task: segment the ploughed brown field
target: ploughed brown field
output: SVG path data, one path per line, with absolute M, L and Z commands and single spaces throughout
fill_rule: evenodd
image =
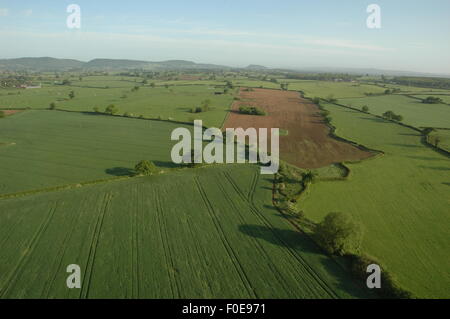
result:
M 232 110 L 224 124 L 223 129 L 241 127 L 245 129 L 250 127 L 259 128 L 280 128 L 288 131 L 288 136 L 280 136 L 280 157 L 287 162 L 302 168 L 317 168 L 344 161 L 355 161 L 368 158 L 374 154 L 362 150 L 348 143 L 337 140 L 329 135 L 330 129 L 324 122 L 318 106 L 300 97 L 299 92 L 263 89 L 254 89 L 248 92 L 241 88 L 240 95 L 240 101 L 236 101 L 233 105 Z M 238 114 L 239 106 L 255 106 L 267 112 L 267 116 L 259 116 Z

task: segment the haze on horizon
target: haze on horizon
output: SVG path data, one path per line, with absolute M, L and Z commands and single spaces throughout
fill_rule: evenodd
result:
M 341 1 L 323 0 L 316 1 L 294 0 L 279 2 L 262 0 L 230 1 L 183 1 L 177 0 L 169 2 L 136 0 L 131 2 L 98 0 L 94 2 L 85 0 L 58 1 L 50 0 L 37 1 L 25 0 L 18 2 L 0 0 L 0 58 L 37 57 L 46 56 L 75 59 L 86 61 L 96 58 L 116 58 L 152 61 L 175 60 L 189 60 L 202 63 L 210 63 L 240 67 L 255 64 L 271 67 L 292 68 L 314 67 L 367 68 L 450 74 L 450 19 L 450 1 L 436 0 L 431 3 L 423 0 L 408 1 L 404 0 Z M 366 9 L 371 2 L 381 6 L 381 29 L 369 29 L 366 25 L 367 14 Z M 81 7 L 81 29 L 69 29 L 66 24 L 68 14 L 65 9 L 73 2 Z

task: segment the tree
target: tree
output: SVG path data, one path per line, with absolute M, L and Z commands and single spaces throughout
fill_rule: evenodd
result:
M 72 89 L 72 91 L 70 91 L 69 96 L 70 99 L 73 99 L 75 97 L 75 93 Z
M 322 116 L 326 117 L 330 115 L 330 112 L 328 110 L 324 110 L 321 112 Z
M 429 97 L 426 98 L 422 100 L 422 103 L 429 104 L 439 104 L 443 103 L 443 100 L 441 98 L 429 96 Z
M 428 135 L 434 131 L 435 131 L 435 129 L 431 127 L 425 127 L 422 131 L 424 135 Z
M 387 119 L 391 119 L 392 115 L 393 112 L 391 111 L 387 111 L 383 113 L 382 116 L 383 117 Z
M 113 115 L 117 113 L 118 111 L 119 110 L 115 107 L 116 106 L 112 104 L 108 106 L 107 106 L 105 110 L 105 113 L 108 114 Z
M 136 164 L 134 171 L 135 170 L 136 175 L 152 175 L 158 173 L 159 171 L 158 167 L 152 162 L 147 160 L 143 160 Z
M 150 87 L 154 88 L 155 87 L 155 83 L 153 81 L 150 85 Z
M 369 107 L 366 105 L 362 107 L 362 111 L 366 113 L 370 112 L 369 111 Z
M 332 103 L 336 103 L 337 101 L 336 97 L 335 99 L 334 96 L 335 95 L 331 94 L 327 97 L 328 102 Z
M 199 113 L 203 112 L 203 108 L 201 107 L 195 107 L 191 109 L 191 113 Z
M 233 85 L 231 81 L 227 80 L 226 83 L 226 87 L 230 89 L 233 89 Z
M 403 116 L 401 115 L 395 115 L 393 119 L 396 121 L 401 122 L 403 121 Z
M 56 108 L 56 104 L 53 102 L 51 102 L 49 106 L 50 111 L 51 110 L 55 110 Z
M 265 116 L 267 113 L 263 110 L 257 107 L 247 106 L 240 106 L 239 109 L 239 113 L 242 114 L 252 115 Z
M 318 97 L 314 97 L 312 100 L 314 104 L 315 104 L 319 105 L 320 103 L 320 98 Z
M 438 136 L 437 135 L 434 139 L 434 146 L 437 148 L 439 145 L 441 141 L 441 138 Z
M 351 253 L 358 253 L 362 239 L 362 229 L 359 223 L 355 222 L 350 215 L 338 212 L 332 212 L 325 216 L 325 218 L 317 226 L 314 234 L 319 244 L 327 251 L 332 254 L 339 255 L 343 255 Z
M 317 174 L 313 172 L 308 170 L 307 172 L 302 173 L 302 181 L 305 186 L 310 184 L 314 182 Z
M 95 113 L 99 113 L 99 108 L 98 107 L 94 107 L 93 109 Z
M 201 103 L 202 110 L 205 112 L 209 110 L 209 106 L 211 105 L 211 100 L 209 99 L 205 99 L 207 100 L 203 100 Z

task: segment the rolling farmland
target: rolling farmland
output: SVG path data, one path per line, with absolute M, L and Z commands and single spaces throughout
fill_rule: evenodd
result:
M 175 86 L 167 88 L 159 86 L 154 88 L 148 86 L 142 87 L 137 91 L 131 92 L 131 87 L 127 81 L 122 81 L 126 87 L 96 88 L 94 84 L 89 84 L 93 87 L 61 86 L 45 87 L 41 89 L 19 90 L 8 90 L 0 96 L 0 109 L 28 108 L 47 109 L 51 103 L 55 103 L 57 108 L 62 110 L 92 112 L 95 106 L 102 112 L 109 104 L 114 104 L 121 115 L 127 112 L 137 117 L 169 119 L 182 122 L 187 122 L 194 118 L 203 120 L 205 125 L 217 127 L 221 126 L 230 108 L 233 98 L 231 90 L 229 94 L 215 95 L 215 86 L 203 85 L 195 85 Z M 191 113 L 191 109 L 201 105 L 201 102 L 207 99 L 211 100 L 210 111 L 196 114 Z M 74 91 L 75 97 L 70 100 L 69 95 L 70 91 Z M 82 80 L 83 86 L 90 81 Z M 91 81 L 95 83 L 102 83 L 95 81 Z
M 245 165 L 233 165 L 181 171 L 172 174 L 106 183 L 67 191 L 53 192 L 0 201 L 0 248 L 2 252 L 0 266 L 0 294 L 2 298 L 254 298 L 315 298 L 368 297 L 332 259 L 324 256 L 310 240 L 295 230 L 271 205 L 271 179 L 260 176 L 257 167 Z M 70 290 L 65 286 L 67 264 L 79 264 L 83 272 L 82 289 Z
M 340 211 L 351 214 L 364 225 L 363 251 L 375 258 L 394 275 L 402 286 L 420 297 L 433 298 L 448 296 L 448 261 L 444 253 L 448 244 L 448 174 L 450 170 L 448 159 L 422 144 L 419 132 L 372 116 L 331 104 L 325 104 L 339 136 L 385 153 L 372 159 L 372 153 L 328 136 L 330 132 L 317 106 L 299 96 L 300 89 L 307 97 L 338 98 L 338 102 L 356 107 L 369 106 L 371 112 L 379 115 L 389 109 L 404 116 L 404 123 L 417 126 L 449 127 L 448 105 L 431 105 L 401 94 L 364 97 L 366 92 L 380 93 L 385 87 L 348 82 L 304 81 L 278 78 L 276 83 L 240 77 L 201 81 L 186 77 L 180 80 L 154 80 L 155 87 L 140 84 L 143 78 L 114 76 L 89 76 L 65 86 L 46 83 L 43 89 L 26 90 L 10 89 L 0 91 L 0 109 L 9 108 L 0 122 L 0 250 L 0 298 L 357 298 L 376 297 L 351 276 L 345 265 L 330 257 L 274 207 L 272 201 L 273 177 L 259 175 L 258 167 L 250 165 L 217 165 L 200 168 L 172 170 L 170 132 L 177 127 L 192 127 L 181 122 L 202 119 L 206 126 L 229 127 L 280 127 L 280 158 L 299 167 L 313 169 L 319 178 L 296 204 L 312 222 L 319 222 L 329 212 Z M 82 290 L 68 290 L 65 283 L 67 264 L 80 264 L 83 273 Z M 129 177 L 136 163 L 144 159 L 151 161 L 164 172 L 151 177 Z M 259 107 L 267 112 L 267 117 L 237 114 L 240 105 Z M 226 94 L 214 94 L 229 80 L 236 86 L 245 85 L 256 89 L 232 89 Z M 92 112 L 95 106 L 101 110 L 115 103 L 119 117 Z M 189 111 L 206 99 L 211 99 L 211 109 L 197 114 Z M 446 130 L 437 130 L 430 135 L 441 137 L 440 147 L 448 147 Z M 351 169 L 346 181 L 330 181 L 347 175 L 337 163 L 344 162 Z M 284 82 L 289 83 L 288 91 L 276 90 Z M 124 112 L 147 119 L 121 117 Z M 45 110 L 55 101 L 57 110 Z M 71 89 L 76 93 L 72 100 L 68 96 Z M 137 82 L 140 88 L 131 92 Z
M 317 182 L 299 204 L 309 218 L 319 222 L 329 211 L 341 211 L 351 214 L 365 226 L 364 250 L 379 260 L 399 279 L 400 284 L 420 297 L 429 298 L 445 297 L 449 295 L 450 279 L 449 273 L 450 265 L 447 254 L 450 235 L 448 225 L 450 221 L 449 200 L 449 182 L 450 162 L 448 158 L 424 146 L 421 142 L 420 134 L 413 130 L 365 114 L 329 104 L 325 108 L 330 111 L 338 135 L 385 152 L 384 156 L 354 164 L 347 164 L 351 171 L 350 177 L 344 182 Z

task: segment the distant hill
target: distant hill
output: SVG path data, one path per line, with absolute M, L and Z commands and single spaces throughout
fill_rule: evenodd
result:
M 112 59 L 95 59 L 85 63 L 81 67 L 84 69 L 130 69 L 143 68 L 147 66 L 149 62 L 143 61 L 134 60 Z
M 66 71 L 71 69 L 78 68 L 82 67 L 85 63 L 77 60 L 69 59 L 59 59 L 48 57 L 41 57 L 39 58 L 28 58 L 6 59 L 0 59 L 0 70 L 22 71 L 26 70 L 43 71 Z
M 88 62 L 66 59 L 59 59 L 47 57 L 38 58 L 0 59 L 0 70 L 21 71 L 65 71 L 77 69 L 88 70 L 126 70 L 133 69 L 156 70 L 172 70 L 187 69 L 210 70 L 222 70 L 231 69 L 230 67 L 211 64 L 199 64 L 191 61 L 177 60 L 172 60 L 159 62 L 119 59 L 95 59 Z
M 349 74 L 364 75 L 368 74 L 371 76 L 379 76 L 383 75 L 388 76 L 411 76 L 434 77 L 450 77 L 450 75 L 446 74 L 441 74 L 420 72 L 408 71 L 394 70 L 390 70 L 370 68 L 354 68 L 332 67 L 307 67 L 303 68 L 290 69 L 289 71 L 293 70 L 302 73 L 334 73 Z
M 262 70 L 268 70 L 268 68 L 264 66 L 259 65 L 255 65 L 251 64 L 252 65 L 249 65 L 245 68 L 248 70 L 253 70 L 257 71 Z
M 223 70 L 271 71 L 276 72 L 324 73 L 341 73 L 365 75 L 408 76 L 439 77 L 443 77 L 450 78 L 449 74 L 438 74 L 402 71 L 374 69 L 375 68 L 351 68 L 329 67 L 311 67 L 284 69 L 273 69 L 260 65 L 251 64 L 244 68 L 235 68 L 223 65 L 196 63 L 191 61 L 179 60 L 170 60 L 158 62 L 136 60 L 120 59 L 94 59 L 88 62 L 71 59 L 60 59 L 48 57 L 24 57 L 26 58 L 8 59 L 0 59 L 0 71 L 4 70 L 15 71 L 35 71 L 39 72 L 44 71 L 60 72 L 73 70 L 94 71 L 114 71 L 138 69 L 159 71 L 170 70 L 196 70 L 200 71 Z

